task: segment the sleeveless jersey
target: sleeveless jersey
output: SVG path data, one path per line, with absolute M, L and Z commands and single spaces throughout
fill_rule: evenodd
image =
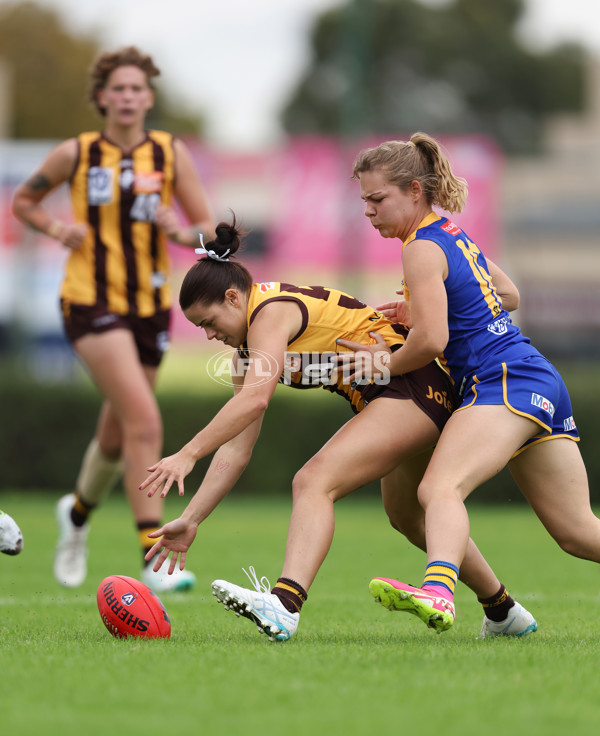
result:
M 478 248 L 457 225 L 435 213 L 430 213 L 404 243 L 403 248 L 414 240 L 426 240 L 434 242 L 443 250 L 448 262 L 448 275 L 445 281 L 448 303 L 449 340 L 441 359 L 448 367 L 458 393 L 462 395 L 470 379 L 488 360 L 505 361 L 527 355 L 538 354 L 517 326 L 512 323 L 509 313 L 502 308 L 501 300 L 494 287 L 485 258 Z M 410 300 L 409 285 L 404 283 L 405 299 Z
M 338 338 L 360 342 L 364 344 L 375 344 L 375 339 L 370 337 L 369 332 L 379 332 L 393 350 L 404 344 L 408 330 L 404 325 L 393 324 L 381 314 L 357 299 L 341 291 L 320 286 L 296 286 L 282 281 L 253 284 L 250 294 L 247 313 L 248 327 L 263 307 L 275 301 L 292 301 L 298 304 L 302 314 L 302 324 L 297 334 L 289 341 L 283 373 L 279 381 L 295 388 L 313 388 L 319 386 L 344 396 L 349 400 L 355 410 L 360 411 L 364 403 L 360 392 L 344 381 L 341 371 L 333 375 L 331 357 L 349 351 L 335 343 Z
M 160 203 L 170 205 L 174 176 L 173 135 L 160 131 L 147 131 L 145 140 L 127 154 L 97 131 L 78 135 L 78 161 L 70 183 L 72 204 L 76 222 L 89 224 L 89 231 L 80 248 L 72 251 L 67 262 L 61 295 L 67 303 L 105 308 L 107 312 L 148 317 L 171 306 L 171 295 L 168 280 L 170 266 L 165 235 L 153 222 L 156 209 Z

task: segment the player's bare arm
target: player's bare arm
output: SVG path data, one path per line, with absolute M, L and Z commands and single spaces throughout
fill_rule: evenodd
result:
M 167 235 L 170 240 L 179 244 L 191 247 L 199 247 L 199 234 L 202 234 L 205 240 L 213 240 L 215 233 L 215 224 L 205 191 L 195 168 L 190 152 L 182 141 L 175 139 L 174 143 L 175 161 L 175 173 L 174 194 L 184 211 L 191 225 L 183 225 L 172 208 L 164 205 L 159 206 L 156 213 L 156 223 Z
M 412 325 L 404 346 L 392 354 L 387 367 L 392 375 L 401 375 L 422 367 L 441 355 L 448 341 L 447 310 L 447 300 L 444 282 L 447 272 L 447 262 L 444 254 L 436 244 L 429 241 L 413 241 L 404 249 L 403 260 L 406 283 L 411 285 L 411 315 Z M 383 339 L 378 337 L 376 345 L 368 346 L 349 341 L 339 340 L 339 344 L 352 350 L 370 353 L 375 360 L 375 354 L 384 348 Z M 375 364 L 372 369 L 375 376 Z
M 48 194 L 70 178 L 75 168 L 77 157 L 77 139 L 68 139 L 57 146 L 51 151 L 38 170 L 17 189 L 13 201 L 13 214 L 34 229 L 58 240 L 68 247 L 73 248 L 79 247 L 88 230 L 87 226 L 81 223 L 73 224 L 66 224 L 53 217 L 41 204 L 43 200 Z
M 520 294 L 515 284 L 502 269 L 489 259 L 486 259 L 489 273 L 496 291 L 502 302 L 502 307 L 509 312 L 516 310 L 519 306 L 520 300 Z
M 183 482 L 198 460 L 208 455 L 238 435 L 254 422 L 262 417 L 267 408 L 283 370 L 285 352 L 289 341 L 299 330 L 301 322 L 301 312 L 294 303 L 276 302 L 260 310 L 248 332 L 247 339 L 249 351 L 249 359 L 242 389 L 227 402 L 210 423 L 177 453 L 162 460 L 149 468 L 150 474 L 140 486 L 140 490 L 147 490 L 149 496 L 154 495 L 162 486 L 162 496 L 166 495 L 175 481 L 178 485 L 180 495 L 183 495 Z M 269 356 L 268 366 L 262 358 L 265 354 Z M 253 360 L 260 355 L 261 360 Z
M 199 488 L 180 517 L 164 525 L 149 536 L 158 540 L 146 556 L 146 561 L 150 560 L 160 552 L 154 566 L 155 571 L 159 569 L 167 557 L 171 554 L 169 573 L 173 572 L 179 559 L 179 568 L 184 570 L 187 551 L 195 539 L 198 527 L 213 511 L 234 486 L 251 458 L 253 448 L 259 435 L 262 422 L 262 416 L 237 436 L 218 449 Z M 237 365 L 233 375 L 235 392 L 239 391 L 243 382 L 243 377 Z M 240 363 L 239 357 L 235 355 L 232 361 Z

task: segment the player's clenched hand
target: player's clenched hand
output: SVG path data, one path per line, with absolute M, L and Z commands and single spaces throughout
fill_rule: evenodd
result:
M 169 491 L 173 483 L 177 482 L 180 497 L 184 495 L 184 478 L 190 473 L 194 466 L 196 461 L 186 449 L 184 448 L 177 453 L 162 459 L 157 463 L 147 468 L 147 470 L 150 474 L 139 486 L 140 490 L 148 489 L 148 496 L 152 496 L 162 487 L 160 496 L 164 498 Z
M 166 233 L 169 238 L 177 239 L 177 234 L 180 228 L 179 219 L 173 209 L 166 205 L 162 204 L 157 207 L 154 220 L 156 225 Z
M 153 568 L 156 573 L 171 553 L 171 558 L 168 571 L 169 575 L 174 572 L 179 556 L 179 569 L 184 570 L 187 551 L 195 539 L 198 525 L 194 522 L 181 517 L 166 524 L 157 530 L 148 534 L 150 538 L 160 538 L 145 555 L 145 560 L 150 561 L 157 553 L 158 556 Z
M 63 245 L 72 250 L 77 250 L 81 245 L 89 230 L 88 226 L 83 223 L 76 223 L 63 225 L 58 234 L 57 238 Z

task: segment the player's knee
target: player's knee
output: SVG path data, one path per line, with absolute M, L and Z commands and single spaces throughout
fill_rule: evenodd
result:
M 562 531 L 553 535 L 556 542 L 563 551 L 576 557 L 587 557 L 585 540 L 577 534 L 566 533 Z
M 426 481 L 422 481 L 419 485 L 417 493 L 417 498 L 422 508 L 426 509 L 431 501 L 436 495 L 436 490 L 434 486 Z
M 159 412 L 148 412 L 142 416 L 139 416 L 129 421 L 124 423 L 124 435 L 129 441 L 148 445 L 156 446 L 162 444 L 163 434 L 162 422 Z
M 311 474 L 310 471 L 303 467 L 295 473 L 292 483 L 292 497 L 294 502 L 298 500 L 309 492 L 310 488 L 310 478 Z
M 292 482 L 292 493 L 293 501 L 296 502 L 301 499 L 305 499 L 311 496 L 318 496 L 329 495 L 333 490 L 321 474 L 309 464 L 300 469 L 295 475 Z
M 441 501 L 459 501 L 462 503 L 463 493 L 462 489 L 456 486 L 444 485 L 424 479 L 418 487 L 417 496 L 419 503 L 425 511 L 432 502 Z
M 544 518 L 544 525 L 560 548 L 567 553 L 579 558 L 600 561 L 600 521 L 590 508 L 587 512 L 571 516 L 566 515 L 560 516 L 554 516 L 550 519 Z
M 121 458 L 122 452 L 122 447 L 120 437 L 114 437 L 100 438 L 98 441 L 98 446 L 102 456 L 105 460 L 117 462 Z

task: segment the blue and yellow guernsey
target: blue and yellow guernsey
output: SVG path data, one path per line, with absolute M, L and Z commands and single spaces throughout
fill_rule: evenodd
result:
M 485 258 L 478 248 L 459 227 L 447 218 L 431 213 L 419 223 L 418 227 L 406 240 L 403 247 L 416 240 L 434 241 L 443 251 L 448 263 L 448 275 L 445 282 L 448 301 L 449 340 L 441 359 L 448 367 L 458 393 L 462 395 L 471 377 L 490 359 L 505 361 L 522 356 L 537 353 L 517 326 L 512 323 L 509 313 L 504 309 L 492 281 Z M 410 285 L 405 283 L 404 288 L 405 299 L 410 300 Z

